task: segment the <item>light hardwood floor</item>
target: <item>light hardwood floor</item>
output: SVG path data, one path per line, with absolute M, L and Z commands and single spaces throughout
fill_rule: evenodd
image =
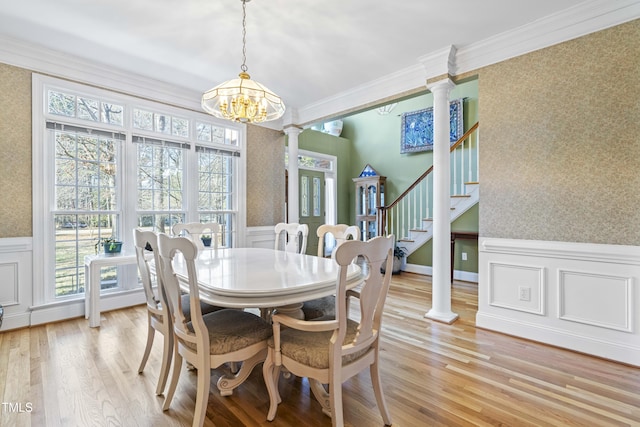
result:
M 403 273 L 394 277 L 387 303 L 383 323 L 381 375 L 394 426 L 625 426 L 640 426 L 640 369 L 476 328 L 474 320 L 477 307 L 477 289 L 475 284 L 454 282 L 452 310 L 461 316 L 452 326 L 426 320 L 423 316 L 430 306 L 431 284 L 429 277 Z M 145 344 L 146 313 L 144 305 L 132 308 L 104 313 L 100 329 L 89 328 L 86 319 L 78 319 L 0 334 L 0 426 L 190 426 L 194 404 L 196 375 L 191 371 L 183 370 L 176 396 L 169 411 L 161 412 L 162 398 L 154 395 L 161 354 L 161 342 L 158 336 L 143 376 L 136 373 Z M 248 381 L 227 398 L 220 397 L 214 384 L 221 373 L 214 370 L 205 426 L 330 426 L 331 422 L 311 395 L 307 380 L 294 377 L 280 380 L 282 400 L 274 423 L 267 422 L 268 398 L 259 365 Z M 345 423 L 357 427 L 382 425 L 366 371 L 344 383 Z

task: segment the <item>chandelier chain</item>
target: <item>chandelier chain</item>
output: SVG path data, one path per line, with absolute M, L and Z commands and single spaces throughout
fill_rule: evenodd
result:
M 242 35 L 243 51 L 242 49 L 243 57 L 243 61 L 241 66 L 241 70 L 246 73 L 248 69 L 246 65 L 246 0 L 242 0 L 243 11 L 243 15 L 242 26 L 243 28 Z

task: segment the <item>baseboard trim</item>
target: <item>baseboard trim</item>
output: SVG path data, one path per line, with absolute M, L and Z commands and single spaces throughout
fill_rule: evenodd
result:
M 433 268 L 430 266 L 426 266 L 414 264 L 406 264 L 406 267 L 401 271 L 406 271 L 406 272 L 424 275 L 431 276 L 433 275 Z M 479 279 L 478 273 L 464 271 L 458 270 L 454 270 L 454 280 L 466 281 L 467 282 L 478 283 Z
M 612 342 L 549 327 L 512 319 L 507 317 L 478 312 L 476 316 L 476 327 L 485 329 L 539 342 L 598 357 L 635 366 L 640 366 L 640 348 L 618 342 Z
M 29 327 L 31 321 L 29 312 L 9 315 L 5 312 L 2 323 L 1 332 L 8 330 Z
M 85 299 L 77 299 L 77 300 L 55 303 L 32 307 L 31 318 L 31 324 L 32 326 L 71 319 L 85 316 Z M 143 289 L 137 289 L 133 290 L 100 295 L 100 302 L 101 312 L 110 311 L 142 304 L 146 301 Z

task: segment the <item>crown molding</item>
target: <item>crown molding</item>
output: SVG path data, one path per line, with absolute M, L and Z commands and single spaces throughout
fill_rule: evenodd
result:
M 445 75 L 457 75 L 456 64 L 456 58 L 457 48 L 452 45 L 445 48 L 423 56 L 416 59 L 423 66 L 425 74 L 425 79 L 428 80 L 435 77 Z
M 577 5 L 510 31 L 499 34 L 469 45 L 459 47 L 456 60 L 458 74 L 468 72 L 557 44 L 577 38 L 636 19 L 640 17 L 640 0 L 621 0 L 613 2 L 608 0 L 593 0 L 581 3 Z
M 259 124 L 274 129 L 281 129 L 286 125 L 304 125 L 357 110 L 384 100 L 390 100 L 426 88 L 427 79 L 446 74 L 459 75 L 524 54 L 640 18 L 640 0 L 591 0 L 510 31 L 464 46 L 450 46 L 416 59 L 416 64 L 300 108 L 289 108 L 284 118 L 276 122 Z M 123 92 L 168 104 L 200 111 L 201 93 L 191 89 L 118 69 L 112 64 L 98 63 L 0 35 L 0 62 L 45 74 Z
M 308 124 L 323 118 L 334 116 L 357 107 L 371 104 L 386 98 L 392 97 L 421 88 L 426 89 L 426 83 L 424 69 L 421 65 L 417 64 L 375 80 L 364 83 L 346 91 L 297 109 L 299 125 Z
M 447 74 L 454 76 L 476 70 L 521 55 L 640 18 L 640 0 L 591 0 L 517 28 L 465 46 L 450 46 L 417 58 L 418 65 L 409 67 L 386 76 L 363 84 L 349 90 L 324 99 L 299 109 L 300 124 L 310 123 L 325 118 L 338 116 L 346 111 L 351 111 L 382 99 L 396 96 L 425 86 L 427 79 Z
M 168 83 L 137 74 L 121 70 L 112 64 L 100 63 L 57 51 L 2 35 L 0 35 L 0 62 L 48 75 L 94 86 L 122 92 L 136 96 L 194 110 L 201 111 L 200 100 L 202 94 L 190 89 Z

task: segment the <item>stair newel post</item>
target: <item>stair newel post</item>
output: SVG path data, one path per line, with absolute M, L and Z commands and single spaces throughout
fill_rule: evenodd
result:
M 433 161 L 434 184 L 433 193 L 433 260 L 432 307 L 424 316 L 428 318 L 447 323 L 453 323 L 459 316 L 451 311 L 451 279 L 450 274 L 451 262 L 450 258 L 451 240 L 450 209 L 451 205 L 450 190 L 450 123 L 449 100 L 450 92 L 455 86 L 450 79 L 443 79 L 428 86 L 434 97 L 434 138 Z

